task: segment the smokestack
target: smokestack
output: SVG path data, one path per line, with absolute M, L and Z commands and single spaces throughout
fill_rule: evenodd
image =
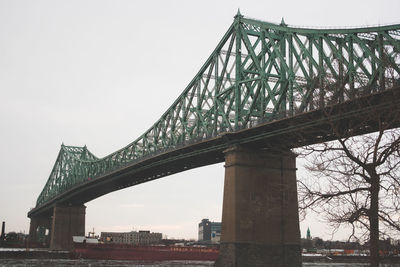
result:
M 0 237 L 3 239 L 5 236 L 5 221 L 2 222 L 2 227 L 1 236 Z

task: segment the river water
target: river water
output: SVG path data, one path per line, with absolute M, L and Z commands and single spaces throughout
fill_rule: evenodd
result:
M 206 262 L 202 261 L 170 261 L 149 263 L 134 261 L 101 260 L 86 260 L 78 259 L 80 260 L 60 259 L 0 259 L 0 267 L 12 266 L 13 267 L 53 267 L 70 267 L 68 266 L 95 267 L 109 266 L 116 267 L 116 266 L 123 267 L 151 267 L 198 267 L 213 266 L 214 262 L 210 261 Z M 303 267 L 367 267 L 370 265 L 363 263 L 353 263 L 349 264 L 345 263 L 303 263 Z M 380 267 L 400 267 L 400 264 L 381 264 Z

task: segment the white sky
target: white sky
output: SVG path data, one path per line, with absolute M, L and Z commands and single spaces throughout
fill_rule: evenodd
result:
M 48 178 L 61 144 L 82 146 L 86 144 L 95 155 L 102 157 L 130 143 L 148 129 L 174 101 L 201 67 L 231 24 L 238 8 L 244 16 L 280 23 L 282 17 L 290 25 L 327 26 L 353 26 L 400 23 L 400 0 L 328 1 L 251 1 L 208 0 L 196 1 L 106 1 L 102 0 L 84 1 L 11 1 L 0 0 L 0 221 L 6 221 L 6 231 L 29 231 L 28 210 L 35 205 L 36 199 Z M 112 193 L 87 203 L 86 233 L 94 227 L 96 231 L 124 231 L 144 229 L 161 232 L 171 238 L 197 238 L 198 224 L 203 217 L 217 222 L 221 220 L 224 169 L 222 163 L 185 172 Z M 310 216 L 300 224 L 303 237 L 309 225 L 313 236 L 330 238 L 328 227 Z M 339 232 L 334 238 L 341 239 L 345 236 Z

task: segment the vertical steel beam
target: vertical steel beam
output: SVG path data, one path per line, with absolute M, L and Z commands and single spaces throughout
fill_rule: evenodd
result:
M 313 37 L 311 36 L 307 36 L 309 48 L 308 46 L 308 50 L 309 54 L 308 63 L 308 68 L 310 80 L 310 83 L 308 89 L 310 94 L 309 95 L 309 106 L 310 110 L 313 110 L 314 109 L 314 105 L 313 92 L 315 86 L 314 77 L 312 59 L 313 61 L 313 41 Z
M 280 87 L 281 101 L 279 109 L 279 113 L 280 113 L 285 117 L 286 112 L 286 108 L 288 89 L 287 91 L 288 85 L 288 78 L 287 76 L 288 74 L 285 68 L 286 62 L 285 63 L 286 57 L 286 37 L 285 33 L 281 32 L 280 35 L 279 45 L 281 57 L 280 60 Z
M 349 34 L 348 36 L 347 34 L 348 48 L 349 63 L 348 67 L 349 85 L 350 89 L 349 91 L 350 99 L 352 99 L 355 97 L 355 93 L 354 88 L 355 90 L 354 83 L 355 70 L 354 67 L 354 50 L 353 39 L 351 34 Z
M 380 61 L 378 66 L 379 80 L 379 90 L 382 91 L 385 89 L 385 79 L 384 75 L 385 69 L 385 65 L 387 64 L 384 52 L 383 42 L 383 38 L 382 34 L 378 33 L 378 37 L 377 35 L 378 41 L 378 51 L 379 61 Z
M 289 115 L 292 116 L 294 115 L 294 98 L 293 85 L 295 72 L 294 74 L 293 54 L 293 49 L 294 51 L 293 42 L 293 35 L 292 33 L 287 36 L 289 49 L 289 55 L 288 53 L 289 59 L 289 68 L 291 71 L 291 73 L 289 75 Z
M 235 43 L 236 41 L 236 47 L 235 54 L 236 52 L 235 61 L 235 119 L 234 124 L 235 129 L 238 129 L 239 123 L 241 116 L 241 79 L 242 68 L 241 63 L 241 44 L 242 40 L 241 33 L 241 20 L 242 16 L 239 11 L 238 13 L 235 17 L 235 21 L 236 25 L 235 26 L 236 38 Z
M 339 93 L 338 99 L 339 97 L 339 103 L 343 103 L 344 102 L 345 86 L 344 67 L 344 62 L 343 47 L 343 43 L 342 45 L 343 40 L 338 40 L 339 50 L 339 56 L 338 60 L 339 66 Z
M 319 79 L 319 108 L 324 108 L 325 104 L 325 93 L 324 74 L 324 69 L 323 58 L 324 54 L 323 45 L 323 40 L 321 36 L 318 39 L 318 45 L 319 65 L 318 73 Z
M 267 51 L 266 42 L 265 29 L 262 29 L 261 32 L 261 70 L 262 70 L 260 78 L 260 82 L 261 88 L 260 87 L 261 92 L 260 105 L 260 117 L 262 121 L 265 117 L 266 105 L 266 100 L 265 89 L 266 91 L 265 83 L 267 83 L 268 82 L 266 78 L 266 55 Z

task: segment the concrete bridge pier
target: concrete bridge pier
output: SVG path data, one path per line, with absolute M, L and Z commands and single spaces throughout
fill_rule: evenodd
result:
M 86 207 L 83 205 L 79 205 L 77 206 L 55 206 L 53 210 L 50 245 L 50 249 L 55 250 L 70 250 L 72 246 L 72 236 L 85 236 L 85 213 Z
M 296 156 L 285 148 L 281 152 L 249 149 L 239 146 L 225 150 L 225 177 L 222 222 L 222 230 L 220 256 L 215 266 L 232 267 L 256 266 L 271 267 L 301 267 L 301 256 L 296 174 Z

